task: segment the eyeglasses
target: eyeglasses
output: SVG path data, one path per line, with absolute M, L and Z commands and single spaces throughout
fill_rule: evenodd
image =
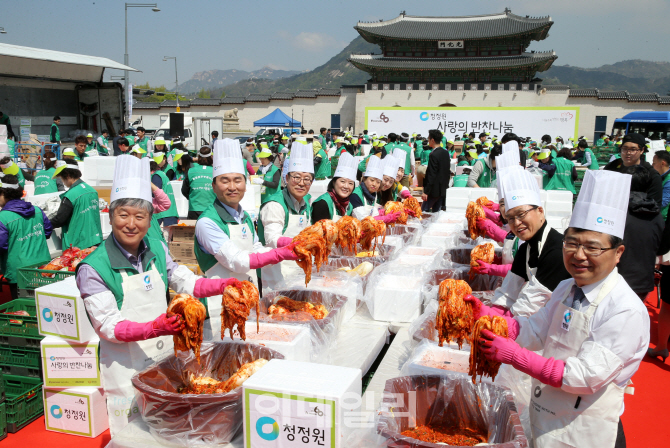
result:
M 563 245 L 564 250 L 568 253 L 576 253 L 581 246 L 585 255 L 592 257 L 597 257 L 601 255 L 605 252 L 609 250 L 615 249 L 614 247 L 606 248 L 602 248 L 598 246 L 588 245 L 584 245 L 573 242 L 569 242 L 564 240 Z
M 513 223 L 518 220 L 520 223 L 528 214 L 528 213 L 538 208 L 538 206 L 535 206 L 531 208 L 523 212 L 522 212 L 515 216 L 511 216 L 507 215 L 507 219 L 509 223 Z
M 622 148 L 621 151 L 621 153 L 633 153 L 640 152 L 643 150 L 639 149 L 627 148 Z
M 294 182 L 296 184 L 301 184 L 301 183 L 307 186 L 311 185 L 313 181 L 312 180 L 311 178 L 303 178 L 299 176 L 290 176 L 290 180 Z

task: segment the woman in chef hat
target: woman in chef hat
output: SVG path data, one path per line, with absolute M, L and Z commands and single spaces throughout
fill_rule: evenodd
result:
M 509 337 L 505 338 L 484 330 L 478 342 L 487 359 L 508 364 L 533 378 L 530 412 L 532 438 L 536 448 L 561 447 L 626 447 L 625 438 L 620 418 L 624 408 L 624 393 L 632 393 L 631 378 L 638 369 L 649 342 L 650 321 L 646 307 L 617 271 L 617 265 L 624 251 L 623 236 L 627 214 L 631 176 L 610 171 L 587 171 L 563 242 L 562 261 L 572 277 L 560 283 L 545 306 L 532 316 L 506 316 Z M 475 311 L 475 318 L 495 313 L 472 296 L 467 296 Z M 532 352 L 542 350 L 542 355 Z
M 273 195 L 270 199 L 261 206 L 258 224 L 258 236 L 261 243 L 270 248 L 279 248 L 289 245 L 294 237 L 311 224 L 311 216 L 312 208 L 309 203 L 308 193 L 315 177 L 312 144 L 306 145 L 297 141 L 292 144 L 290 162 L 288 168 L 286 188 Z M 289 274 L 302 272 L 294 261 L 288 260 L 277 264 L 269 265 L 261 269 L 261 276 L 263 287 L 273 287 Z
M 351 216 L 353 208 L 350 202 L 350 197 L 355 187 L 355 183 L 357 171 L 357 165 L 356 160 L 352 155 L 345 151 L 340 155 L 333 179 L 328 183 L 327 192 L 315 199 L 312 204 L 312 224 L 322 219 L 329 219 L 336 221 L 343 216 Z
M 153 219 L 152 193 L 148 157 L 141 160 L 127 154 L 116 158 L 113 186 L 111 192 L 109 211 L 112 233 L 100 246 L 77 266 L 76 281 L 87 312 L 94 329 L 100 338 L 100 367 L 106 396 L 111 435 L 117 434 L 130 420 L 140 415 L 134 400 L 134 390 L 130 380 L 133 374 L 173 352 L 172 335 L 180 333 L 183 325 L 178 316 L 168 318 L 165 313 L 168 305 L 168 287 L 179 293 L 187 293 L 199 298 L 221 294 L 224 288 L 235 279 L 204 279 L 173 261 L 164 242 L 146 235 Z
M 388 155 L 382 160 L 383 164 L 383 181 L 377 196 L 377 200 L 381 207 L 388 202 L 401 200 L 411 196 L 411 194 L 408 188 L 400 184 L 400 181 L 404 175 L 404 163 L 396 157 L 395 150 L 393 155 Z M 403 150 L 398 148 L 397 150 L 400 156 L 405 157 L 407 153 Z
M 376 215 L 375 210 L 379 208 L 377 201 L 377 193 L 381 185 L 383 178 L 383 162 L 381 158 L 375 157 L 369 157 L 366 169 L 362 176 L 360 184 L 355 188 L 350 198 L 350 201 L 353 208 L 352 215 L 359 219 L 361 219 L 366 216 Z

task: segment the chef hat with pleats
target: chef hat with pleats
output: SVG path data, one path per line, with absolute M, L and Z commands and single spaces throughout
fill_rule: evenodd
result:
M 115 161 L 114 178 L 110 196 L 110 203 L 113 203 L 115 200 L 129 198 L 146 200 L 151 203 L 152 201 L 151 181 L 150 162 L 149 158 L 138 159 L 137 157 L 125 154 L 118 156 Z
M 393 157 L 394 157 L 400 161 L 399 167 L 403 167 L 404 169 L 407 156 L 407 152 L 400 148 L 395 148 L 392 153 Z
M 220 175 L 234 173 L 241 174 L 246 177 L 245 166 L 245 162 L 242 156 L 238 141 L 232 139 L 227 138 L 223 139 L 218 139 L 214 142 L 213 161 L 213 179 Z
M 612 171 L 598 170 L 587 170 L 585 174 L 580 192 L 574 207 L 569 227 L 574 227 L 604 233 L 618 237 L 623 239 L 627 214 L 632 175 L 623 174 Z
M 355 158 L 348 152 L 344 152 L 339 158 L 337 168 L 334 174 L 334 177 L 342 177 L 356 182 L 356 177 L 358 165 Z
M 506 210 L 510 210 L 518 206 L 527 205 L 541 206 L 542 205 L 538 183 L 536 179 L 532 174 L 525 170 L 521 170 L 518 174 L 510 175 L 504 175 L 502 180 Z
M 519 149 L 519 143 L 515 140 L 510 140 L 502 145 L 502 153 L 505 154 L 506 152 L 510 152 L 515 149 L 517 153 Z
M 383 175 L 391 177 L 394 179 L 396 178 L 398 170 L 400 167 L 400 161 L 392 155 L 388 155 L 382 160 L 383 164 Z
M 381 158 L 374 156 L 370 156 L 368 159 L 367 166 L 363 177 L 370 177 L 378 179 L 383 181 L 383 162 Z
M 511 167 L 516 165 L 520 167 L 520 158 L 519 153 L 517 148 L 517 151 L 509 151 L 495 158 L 496 166 L 496 170 L 497 172 L 506 168 Z
M 496 178 L 498 197 L 499 201 L 505 199 L 504 187 L 503 182 L 503 178 L 508 175 L 518 175 L 523 169 L 520 165 L 516 164 L 517 165 L 512 165 L 496 171 Z M 496 166 L 498 166 L 498 161 L 499 157 L 496 157 Z
M 314 174 L 314 167 L 313 148 L 312 144 L 305 144 L 296 140 L 292 146 L 289 161 L 288 172 L 305 172 Z

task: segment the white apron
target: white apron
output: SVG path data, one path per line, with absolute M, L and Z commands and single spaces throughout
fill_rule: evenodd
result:
M 542 383 L 533 378 L 530 412 L 531 427 L 536 448 L 595 447 L 615 447 L 619 417 L 625 388 L 612 382 L 594 394 L 578 395 Z M 585 312 L 574 310 L 563 303 L 568 296 L 572 288 L 566 288 L 566 293 L 558 306 L 551 322 L 544 348 L 544 356 L 562 360 L 577 355 L 583 343 L 590 336 L 590 321 L 600 303 L 616 286 L 623 277 L 617 274 L 604 284 L 598 296 Z
M 261 276 L 264 288 L 265 287 L 274 289 L 285 278 L 294 275 L 298 275 L 304 272 L 298 266 L 296 262 L 287 260 L 275 265 L 269 265 L 261 268 Z M 281 236 L 293 238 L 310 225 L 310 220 L 308 216 L 304 215 L 297 215 L 289 214 L 287 227 Z
M 502 255 L 502 259 L 501 264 L 505 265 L 508 264 L 512 264 L 513 260 L 513 251 L 515 238 L 511 240 L 505 239 L 503 243 Z
M 369 205 L 365 204 L 356 208 L 352 212 L 352 216 L 359 220 L 361 220 L 368 216 L 376 216 L 380 207 L 382 207 L 375 201 L 374 205 Z
M 207 299 L 209 318 L 205 321 L 203 335 L 203 340 L 209 341 L 221 339 L 221 313 L 222 309 L 221 305 L 222 299 L 221 294 Z M 229 225 L 229 239 L 240 249 L 249 252 L 253 252 L 254 239 L 253 234 L 246 223 L 239 225 Z M 251 270 L 245 273 L 241 274 L 230 271 L 217 262 L 213 267 L 206 271 L 205 278 L 235 278 L 242 281 L 249 281 L 258 286 L 257 276 L 255 270 Z
M 169 335 L 143 341 L 120 343 L 113 343 L 104 339 L 100 339 L 100 367 L 107 405 L 110 431 L 112 437 L 120 431 L 131 421 L 139 416 L 139 409 L 134 400 L 135 392 L 130 379 L 135 373 L 143 370 L 150 365 L 163 359 L 173 353 L 173 338 Z M 121 271 L 124 299 L 120 312 L 124 319 L 135 322 L 147 322 L 166 312 L 167 306 L 166 301 L 165 284 L 152 262 L 152 268 L 145 273 L 128 276 L 125 271 Z

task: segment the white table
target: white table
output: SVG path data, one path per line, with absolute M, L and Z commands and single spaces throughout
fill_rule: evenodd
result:
M 389 326 L 386 322 L 373 321 L 365 305 L 358 309 L 357 314 L 350 320 L 342 325 L 336 339 L 336 346 L 331 356 L 331 365 L 361 369 L 363 375 L 366 374 L 382 350 L 388 339 L 389 334 L 388 330 Z

